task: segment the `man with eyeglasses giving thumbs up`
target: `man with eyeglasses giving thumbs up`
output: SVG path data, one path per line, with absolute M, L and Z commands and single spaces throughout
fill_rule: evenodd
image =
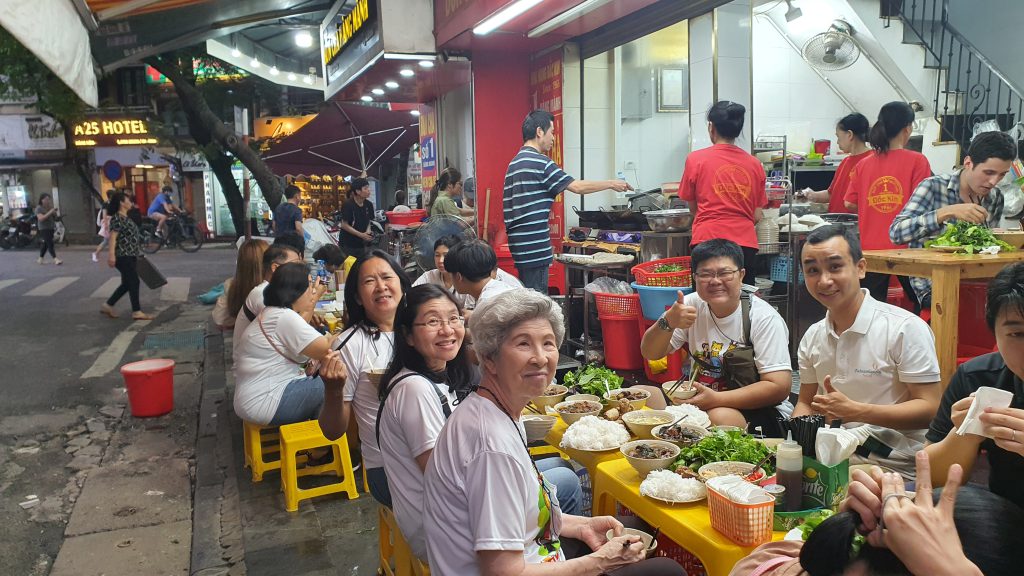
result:
M 646 359 L 659 359 L 681 348 L 686 352 L 690 367 L 683 377 L 689 379 L 693 370 L 697 370 L 696 395 L 684 401 L 707 412 L 713 424 L 737 426 L 754 431 L 758 426 L 766 436 L 781 437 L 782 433 L 777 417 L 792 410 L 787 400 L 791 386 L 792 368 L 788 348 L 788 330 L 783 319 L 775 309 L 761 299 L 742 295 L 742 279 L 744 272 L 743 252 L 739 245 L 729 240 L 716 239 L 703 242 L 693 248 L 690 259 L 697 292 L 685 295 L 680 292 L 677 300 L 645 334 L 641 343 L 641 352 Z M 743 383 L 727 377 L 723 371 L 723 358 L 727 352 L 741 350 L 751 346 L 755 374 Z

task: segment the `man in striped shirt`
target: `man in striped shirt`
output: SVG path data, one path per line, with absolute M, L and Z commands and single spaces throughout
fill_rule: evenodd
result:
M 611 189 L 619 192 L 633 189 L 629 184 L 621 180 L 590 181 L 573 179 L 545 155 L 554 145 L 554 117 L 549 111 L 535 110 L 525 118 L 522 127 L 524 145 L 510 163 L 505 177 L 503 202 L 504 218 L 509 245 L 520 280 L 525 287 L 547 294 L 548 282 L 548 270 L 553 258 L 548 221 L 552 204 L 559 194 L 566 190 L 580 195 Z

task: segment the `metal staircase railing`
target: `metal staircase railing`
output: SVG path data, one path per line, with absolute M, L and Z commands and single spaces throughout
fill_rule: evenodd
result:
M 886 18 L 897 18 L 903 23 L 906 41 L 919 44 L 925 49 L 925 67 L 939 69 L 934 100 L 935 119 L 941 123 L 940 141 L 957 142 L 961 148 L 961 158 L 966 153 L 975 125 L 988 120 L 995 120 L 1004 131 L 1024 120 L 1024 92 L 994 67 L 989 60 L 958 32 L 948 19 L 948 0 L 882 0 L 882 15 Z

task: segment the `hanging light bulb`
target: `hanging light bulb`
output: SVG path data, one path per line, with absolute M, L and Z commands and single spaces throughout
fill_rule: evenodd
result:
M 238 58 L 241 56 L 241 52 L 240 52 L 241 51 L 236 48 L 238 47 L 232 49 L 231 53 L 232 57 Z
M 259 60 L 255 57 L 250 61 L 250 66 L 255 69 L 259 68 L 260 64 Z
M 383 89 L 379 88 L 374 88 L 370 91 L 375 95 L 380 96 L 384 94 L 385 92 Z
M 363 95 L 360 99 L 364 102 L 372 102 L 373 100 L 374 99 L 370 96 L 368 95 Z
M 313 39 L 311 34 L 307 30 L 302 30 L 297 32 L 294 37 L 296 45 L 303 48 L 307 48 L 312 46 Z
M 276 66 L 272 66 L 269 70 L 269 74 L 276 76 L 279 74 L 279 70 Z
M 393 90 L 398 88 L 399 86 L 398 82 L 388 80 L 390 81 L 385 82 L 385 86 L 389 89 Z
M 295 73 L 293 72 L 289 72 L 287 76 L 288 80 L 293 82 L 296 81 L 297 77 Z

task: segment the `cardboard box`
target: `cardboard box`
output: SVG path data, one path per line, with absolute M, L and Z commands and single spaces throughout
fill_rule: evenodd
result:
M 826 466 L 814 459 L 805 456 L 803 461 L 802 506 L 804 510 L 815 508 L 829 508 L 835 510 L 846 496 L 849 483 L 849 459 L 834 466 Z

